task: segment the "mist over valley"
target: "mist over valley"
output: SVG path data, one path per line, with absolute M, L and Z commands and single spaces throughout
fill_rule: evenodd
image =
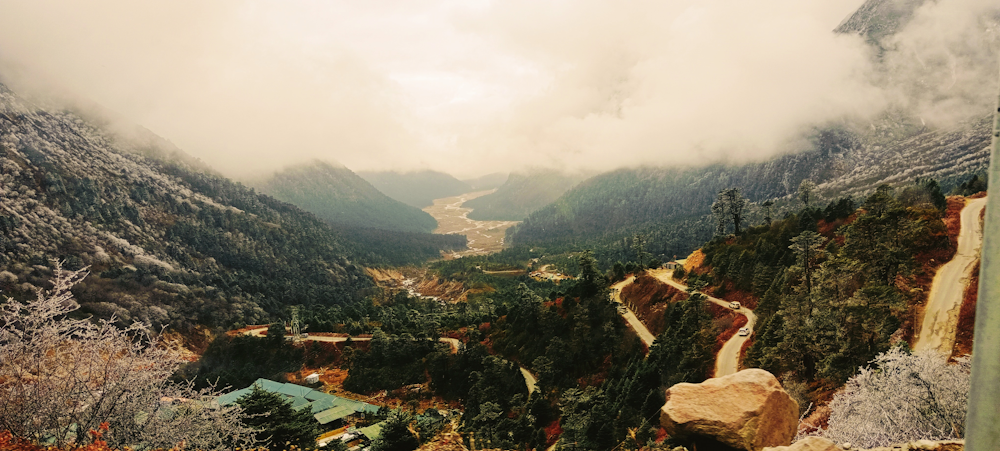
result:
M 976 439 L 974 382 L 975 348 L 981 248 L 990 231 L 989 170 L 996 143 L 1000 6 L 989 0 L 697 1 L 608 3 L 595 1 L 145 2 L 0 2 L 0 448 L 153 449 L 522 450 L 660 450 L 869 449 L 913 443 L 943 451 Z

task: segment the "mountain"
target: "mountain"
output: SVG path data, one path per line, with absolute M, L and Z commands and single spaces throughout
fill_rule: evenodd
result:
M 417 208 L 388 197 L 349 169 L 319 161 L 314 161 L 310 163 L 287 168 L 274 174 L 267 179 L 250 183 L 259 191 L 302 208 L 331 223 L 355 227 L 362 227 L 409 232 L 431 232 L 438 226 L 433 217 Z
M 472 191 L 469 185 L 450 175 L 441 172 L 427 170 L 421 171 L 404 173 L 387 171 L 379 172 L 358 172 L 359 176 L 367 181 L 377 189 L 391 198 L 418 208 L 422 208 L 433 205 L 433 199 L 455 196 Z
M 583 182 L 546 207 L 531 214 L 522 223 L 508 231 L 507 243 L 545 248 L 549 253 L 591 248 L 602 261 L 628 261 L 634 259 L 632 241 L 637 233 L 646 241 L 645 250 L 662 259 L 686 254 L 711 238 L 715 230 L 710 208 L 721 188 L 737 187 L 752 203 L 774 198 L 787 211 L 801 206 L 793 197 L 801 180 L 810 179 L 816 182 L 820 202 L 847 195 L 860 196 L 882 184 L 901 185 L 922 177 L 938 179 L 945 190 L 957 185 L 973 174 L 985 172 L 989 164 L 990 120 L 986 117 L 962 123 L 945 130 L 934 130 L 895 140 L 881 136 L 878 127 L 830 127 L 814 134 L 811 148 L 762 162 L 737 166 L 720 164 L 699 168 L 652 168 L 622 169 L 596 176 Z M 752 205 L 746 217 L 754 224 L 762 223 L 762 215 L 757 205 Z
M 463 207 L 474 209 L 467 217 L 477 220 L 501 220 L 518 221 L 524 219 L 530 213 L 553 202 L 561 195 L 587 177 L 580 174 L 566 174 L 553 170 L 540 170 L 526 173 L 512 173 L 504 184 L 498 188 L 494 193 L 464 202 Z
M 996 63 L 995 29 L 1000 20 L 1000 7 L 989 10 L 977 17 L 976 39 L 950 40 L 933 49 L 943 63 L 930 64 L 931 55 L 917 55 L 920 43 L 894 39 L 909 24 L 929 26 L 912 20 L 925 0 L 868 0 L 837 27 L 835 33 L 863 35 L 872 49 L 873 81 L 896 98 L 877 118 L 844 118 L 834 123 L 815 124 L 804 142 L 767 161 L 735 166 L 724 162 L 700 168 L 656 168 L 620 169 L 585 181 L 548 206 L 529 215 L 521 224 L 508 230 L 507 243 L 545 249 L 548 253 L 589 248 L 604 262 L 635 260 L 637 248 L 663 259 L 683 255 L 707 241 L 716 232 L 711 207 L 720 189 L 739 188 L 746 199 L 759 203 L 769 199 L 775 202 L 771 218 L 802 207 L 793 194 L 805 178 L 817 183 L 817 202 L 829 202 L 841 196 L 861 197 L 883 183 L 898 187 L 923 177 L 936 178 L 944 192 L 988 168 L 991 127 L 987 116 L 994 106 Z M 752 203 L 745 217 L 751 225 L 763 222 L 763 209 Z M 939 122 L 923 120 L 925 114 L 949 118 Z M 947 57 L 954 54 L 973 55 L 961 60 Z M 963 74 L 962 80 L 951 79 L 956 71 Z M 928 33 L 924 28 L 916 28 L 913 33 Z
M 197 324 L 225 327 L 238 323 L 259 323 L 284 314 L 286 305 L 344 305 L 361 299 L 374 285 L 361 266 L 414 263 L 438 257 L 441 249 L 464 248 L 464 237 L 431 236 L 331 226 L 310 213 L 169 156 L 171 148 L 147 149 L 70 111 L 37 106 L 0 83 L 0 281 L 4 295 L 22 299 L 34 296 L 36 287 L 46 287 L 52 275 L 51 260 L 62 260 L 67 270 L 89 266 L 90 275 L 73 290 L 85 314 L 127 322 L 138 320 L 182 329 Z M 145 140 L 151 147 L 163 144 L 156 140 Z
M 461 180 L 468 185 L 472 191 L 477 191 L 488 190 L 500 187 L 502 185 L 508 180 L 508 173 L 492 173 L 477 178 Z
M 879 43 L 883 38 L 893 35 L 908 23 L 916 11 L 927 0 L 866 0 L 856 11 L 845 19 L 834 31 L 838 33 L 849 34 L 858 34 L 864 36 L 872 43 Z

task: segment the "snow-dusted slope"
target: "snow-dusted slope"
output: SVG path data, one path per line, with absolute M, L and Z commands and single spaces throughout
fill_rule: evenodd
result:
M 50 259 L 64 259 L 68 268 L 91 265 L 91 274 L 77 290 L 85 311 L 104 316 L 114 314 L 124 320 L 137 319 L 178 326 L 199 323 L 226 325 L 232 322 L 251 322 L 262 318 L 265 310 L 279 311 L 287 303 L 340 302 L 357 297 L 357 290 L 370 284 L 362 270 L 351 263 L 352 245 L 316 218 L 292 206 L 258 194 L 230 180 L 195 169 L 182 161 L 169 159 L 173 152 L 152 152 L 143 145 L 154 145 L 156 140 L 136 141 L 98 127 L 71 112 L 35 106 L 0 84 L 0 288 L 5 295 L 30 296 L 36 287 L 44 287 L 50 275 Z

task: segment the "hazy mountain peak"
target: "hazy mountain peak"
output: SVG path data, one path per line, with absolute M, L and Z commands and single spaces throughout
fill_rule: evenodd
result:
M 411 172 L 379 171 L 365 171 L 357 173 L 387 196 L 417 208 L 422 208 L 432 205 L 434 199 L 455 196 L 468 192 L 472 190 L 469 185 L 446 173 L 430 170 L 419 170 Z
M 430 215 L 418 209 L 388 197 L 348 168 L 337 163 L 315 159 L 309 162 L 287 167 L 267 177 L 250 183 L 255 188 L 278 199 L 289 202 L 315 214 L 328 222 L 350 226 L 414 232 L 431 232 L 438 225 Z

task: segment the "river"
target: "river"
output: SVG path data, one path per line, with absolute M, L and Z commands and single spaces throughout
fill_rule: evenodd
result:
M 438 228 L 432 233 L 441 234 L 462 234 L 468 238 L 468 249 L 450 254 L 446 258 L 459 258 L 463 256 L 488 254 L 502 250 L 506 230 L 512 226 L 516 225 L 519 221 L 478 221 L 466 217 L 473 209 L 461 207 L 465 202 L 494 192 L 496 190 L 488 190 L 468 193 L 452 197 L 436 199 L 432 206 L 423 209 L 438 221 Z

